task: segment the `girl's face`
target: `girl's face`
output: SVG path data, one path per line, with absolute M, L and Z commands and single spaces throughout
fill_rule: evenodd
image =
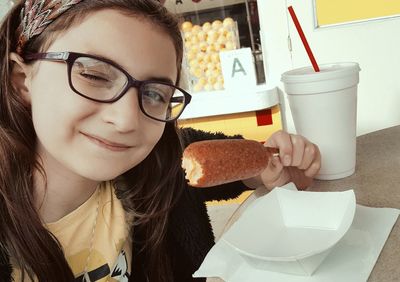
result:
M 34 125 L 38 138 L 38 152 L 43 160 L 46 168 L 65 170 L 86 179 L 100 181 L 112 179 L 140 163 L 151 151 L 162 135 L 165 124 L 146 117 L 139 108 L 137 90 L 133 87 L 119 100 L 110 104 L 94 102 L 78 95 L 71 90 L 68 81 L 67 64 L 58 62 L 39 61 L 33 65 L 34 71 L 28 87 Z M 83 53 L 100 56 L 115 62 L 124 68 L 130 75 L 139 80 L 154 78 L 170 79 L 174 83 L 177 76 L 176 54 L 172 39 L 159 28 L 143 19 L 125 15 L 115 10 L 106 10 L 92 13 L 80 24 L 71 28 L 59 37 L 55 41 L 46 52 L 59 52 L 66 51 Z

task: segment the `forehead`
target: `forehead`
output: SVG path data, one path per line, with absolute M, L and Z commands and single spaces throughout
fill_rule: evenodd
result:
M 127 15 L 115 10 L 101 10 L 90 14 L 79 24 L 75 25 L 69 29 L 54 41 L 47 51 L 71 51 L 98 55 L 112 60 L 119 64 L 133 76 L 138 79 L 143 80 L 152 77 L 165 77 L 175 81 L 177 76 L 177 61 L 176 53 L 172 38 L 160 27 L 152 23 L 143 17 Z

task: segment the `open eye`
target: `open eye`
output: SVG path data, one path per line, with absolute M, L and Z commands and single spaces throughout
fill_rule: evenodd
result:
M 165 95 L 158 89 L 146 89 L 142 94 L 144 98 L 150 101 L 158 103 L 167 103 L 167 101 L 165 99 Z

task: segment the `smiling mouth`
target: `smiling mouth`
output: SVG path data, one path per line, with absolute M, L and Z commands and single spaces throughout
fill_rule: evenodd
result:
M 122 144 L 111 142 L 107 140 L 97 137 L 83 133 L 81 133 L 93 143 L 101 147 L 109 150 L 118 152 L 125 151 L 131 148 L 131 146 L 129 146 Z

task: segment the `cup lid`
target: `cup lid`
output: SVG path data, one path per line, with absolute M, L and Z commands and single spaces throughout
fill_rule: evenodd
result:
M 357 74 L 361 70 L 358 63 L 352 62 L 343 62 L 345 63 L 340 63 L 324 64 L 320 65 L 320 72 L 315 72 L 311 66 L 294 69 L 283 73 L 281 77 L 281 81 L 285 83 L 298 83 L 319 81 L 326 80 L 332 80 L 330 79 Z

